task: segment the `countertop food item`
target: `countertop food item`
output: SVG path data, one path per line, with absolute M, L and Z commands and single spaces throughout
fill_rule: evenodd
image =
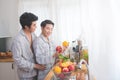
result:
M 0 58 L 4 59 L 5 58 L 12 58 L 12 52 L 10 51 L 6 51 L 8 52 L 0 52 Z
M 53 71 L 56 77 L 57 78 L 61 80 L 66 79 L 68 80 L 71 74 L 75 69 L 75 64 L 74 66 L 73 62 L 70 61 L 69 58 L 66 57 L 62 55 L 59 55 L 60 62 L 57 62 L 59 63 L 55 65 L 57 66 L 53 67 Z
M 0 62 L 14 62 L 14 61 L 12 57 L 12 52 L 10 51 L 6 51 L 8 52 L 0 52 Z
M 87 67 L 86 64 L 82 64 L 81 66 L 81 70 L 85 73 L 89 72 L 87 71 Z
M 7 57 L 12 57 L 12 52 L 11 51 L 7 51 L 6 53 Z
M 6 57 L 7 56 L 5 52 L 0 52 L 0 57 Z

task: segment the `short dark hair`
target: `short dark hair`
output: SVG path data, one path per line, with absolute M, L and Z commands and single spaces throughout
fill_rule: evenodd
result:
M 43 27 L 43 29 L 46 25 L 47 24 L 52 24 L 54 28 L 54 23 L 50 20 L 45 20 L 41 22 L 41 27 Z
M 23 29 L 24 29 L 26 25 L 27 27 L 28 25 L 29 29 L 33 21 L 37 21 L 38 19 L 38 17 L 32 13 L 24 12 L 26 13 L 23 13 L 20 17 L 20 23 Z

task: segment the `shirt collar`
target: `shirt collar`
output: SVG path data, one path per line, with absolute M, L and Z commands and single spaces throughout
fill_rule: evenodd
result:
M 21 34 L 24 36 L 26 36 L 24 31 L 23 30 L 22 28 L 20 31 L 20 35 Z
M 27 37 L 23 29 L 20 30 L 20 34 L 22 34 L 27 40 Z M 32 34 L 31 32 L 32 38 L 33 41 L 34 36 L 33 32 Z
M 49 43 L 51 41 L 50 37 L 48 38 L 49 40 L 49 42 L 48 41 L 43 34 L 40 34 L 40 36 L 43 40 L 44 41 L 47 43 Z

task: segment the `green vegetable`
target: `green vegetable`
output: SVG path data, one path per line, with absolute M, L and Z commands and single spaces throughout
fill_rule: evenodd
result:
M 69 57 L 63 56 L 61 53 L 58 57 L 60 58 L 58 59 L 61 59 L 66 62 L 67 61 L 69 60 Z

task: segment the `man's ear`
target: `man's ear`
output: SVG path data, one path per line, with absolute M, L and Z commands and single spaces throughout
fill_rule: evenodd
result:
M 43 30 L 43 27 L 41 27 L 41 30 Z
M 25 25 L 25 29 L 29 29 L 29 27 Z

